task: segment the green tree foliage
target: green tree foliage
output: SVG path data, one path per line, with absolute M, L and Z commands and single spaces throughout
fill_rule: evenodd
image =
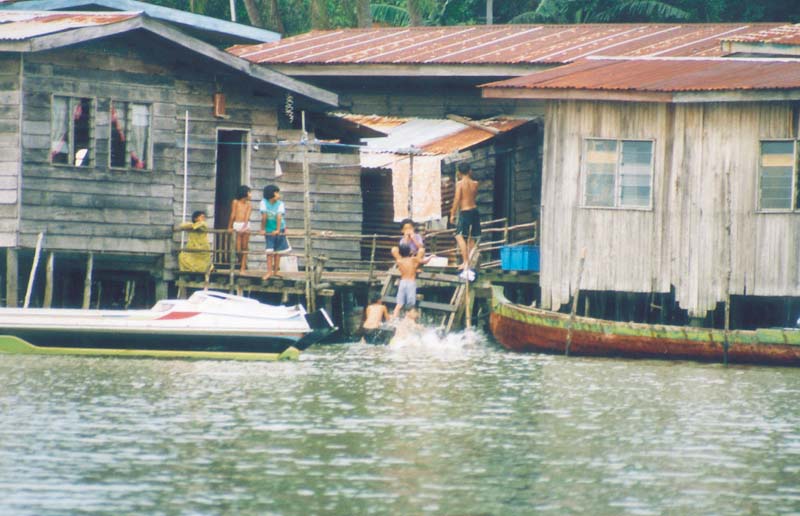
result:
M 621 22 L 752 22 L 765 21 L 800 22 L 800 10 L 797 6 L 798 0 L 764 0 L 757 2 L 750 0 L 494 0 L 494 23 L 598 23 Z M 370 11 L 375 26 L 403 26 L 412 23 L 412 15 L 416 15 L 422 25 L 485 24 L 486 0 L 370 0 Z M 306 32 L 312 28 L 312 3 L 318 7 L 313 11 L 315 20 L 323 19 L 329 28 L 357 27 L 359 0 L 253 0 L 259 10 L 265 27 L 291 35 Z M 224 19 L 230 19 L 229 0 L 149 0 L 154 4 L 186 10 L 194 7 L 194 12 Z M 248 23 L 249 19 L 243 0 L 236 0 L 237 21 Z M 272 12 L 275 5 L 279 12 Z

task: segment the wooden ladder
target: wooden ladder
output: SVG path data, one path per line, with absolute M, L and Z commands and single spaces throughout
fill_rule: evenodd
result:
M 439 313 L 440 321 L 437 327 L 448 332 L 464 318 L 467 301 L 467 282 L 455 274 L 448 272 L 420 272 L 417 276 L 418 287 L 447 285 L 452 286 L 453 290 L 448 303 L 443 303 L 423 300 L 418 302 L 418 308 L 430 312 Z M 386 274 L 382 286 L 381 297 L 384 302 L 396 304 L 397 287 L 400 273 L 395 265 Z M 480 252 L 477 241 L 470 260 L 470 268 L 474 271 Z

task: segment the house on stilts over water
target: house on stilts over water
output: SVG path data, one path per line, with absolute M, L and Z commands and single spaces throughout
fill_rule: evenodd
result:
M 545 120 L 541 234 L 541 306 L 548 309 L 562 309 L 579 291 L 578 314 L 616 320 L 723 327 L 725 303 L 729 303 L 732 328 L 795 326 L 800 310 L 800 183 L 798 164 L 800 144 L 800 24 L 731 37 L 720 42 L 721 57 L 624 57 L 590 56 L 561 67 L 483 86 L 484 97 L 546 104 Z M 583 275 L 576 274 L 581 254 L 586 255 Z
M 172 228 L 194 210 L 206 210 L 212 227 L 227 227 L 227 209 L 239 184 L 255 186 L 254 202 L 259 201 L 261 188 L 275 178 L 276 163 L 286 157 L 277 142 L 283 130 L 297 140 L 299 118 L 285 121 L 288 98 L 296 110 L 322 116 L 337 105 L 337 95 L 236 57 L 201 39 L 208 36 L 214 44 L 275 39 L 269 31 L 247 31 L 247 38 L 183 12 L 179 20 L 194 27 L 192 36 L 159 12 L 160 20 L 139 12 L 79 12 L 0 10 L 0 189 L 0 277 L 6 306 L 15 306 L 20 302 L 40 234 L 52 290 L 45 293 L 44 266 L 34 288 L 34 305 L 80 306 L 90 300 L 93 306 L 145 306 L 167 295 L 168 284 L 174 279 L 180 238 Z M 332 155 L 332 161 L 350 161 L 357 176 L 357 157 Z M 221 42 L 220 31 L 229 33 Z M 308 128 L 314 138 L 312 120 Z

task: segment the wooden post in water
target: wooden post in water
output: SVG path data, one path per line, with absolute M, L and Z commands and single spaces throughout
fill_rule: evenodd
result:
M 53 290 L 54 261 L 55 253 L 49 252 L 46 267 L 46 278 L 44 298 L 43 305 L 44 308 L 49 308 L 52 306 Z
M 568 327 L 567 339 L 565 347 L 565 355 L 568 356 L 571 347 L 574 321 L 576 315 L 581 286 L 582 277 L 584 268 L 586 252 L 586 248 L 582 248 L 581 254 L 578 267 L 578 271 L 576 285 L 576 290 L 572 302 Z
M 40 232 L 38 236 L 33 262 L 29 276 L 23 308 L 28 308 L 29 306 L 31 296 L 40 257 L 42 244 L 44 237 L 44 233 Z
M 6 248 L 6 306 L 16 308 L 18 305 L 18 275 L 19 271 L 18 264 L 18 250 L 15 248 Z
M 310 187 L 310 177 L 308 157 L 308 135 L 306 131 L 306 124 L 305 111 L 301 111 L 302 133 L 303 159 L 302 163 L 303 179 L 304 201 L 304 243 L 306 291 L 306 309 L 310 312 L 315 311 L 315 304 L 314 294 L 312 286 L 313 280 L 313 273 L 311 261 L 312 248 L 311 243 L 311 210 Z
M 84 284 L 83 299 L 82 309 L 89 309 L 91 304 L 91 291 L 93 268 L 93 253 L 90 251 L 87 258 L 86 273 Z
M 373 234 L 371 245 L 370 261 L 368 273 L 367 289 L 368 293 L 370 292 L 374 269 L 375 262 L 376 246 L 377 234 Z

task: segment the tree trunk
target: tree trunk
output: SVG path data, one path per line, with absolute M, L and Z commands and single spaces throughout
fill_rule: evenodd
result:
M 252 25 L 263 29 L 264 25 L 258 5 L 256 4 L 256 0 L 244 0 L 244 4 L 249 18 Z
M 268 7 L 269 7 L 268 14 L 268 18 L 267 27 L 281 34 L 285 34 L 285 29 L 284 25 L 282 21 L 282 17 L 279 9 L 278 0 L 269 0 Z
M 311 23 L 312 29 L 321 29 L 323 30 L 328 28 L 327 0 L 311 0 Z
M 422 16 L 420 6 L 420 0 L 407 0 L 407 10 L 409 14 L 410 22 L 409 22 L 411 26 L 418 26 L 422 25 Z
M 359 28 L 370 28 L 372 25 L 372 19 L 370 7 L 370 0 L 357 0 L 357 23 Z
M 492 25 L 493 23 L 493 0 L 486 0 L 486 24 L 488 25 Z

